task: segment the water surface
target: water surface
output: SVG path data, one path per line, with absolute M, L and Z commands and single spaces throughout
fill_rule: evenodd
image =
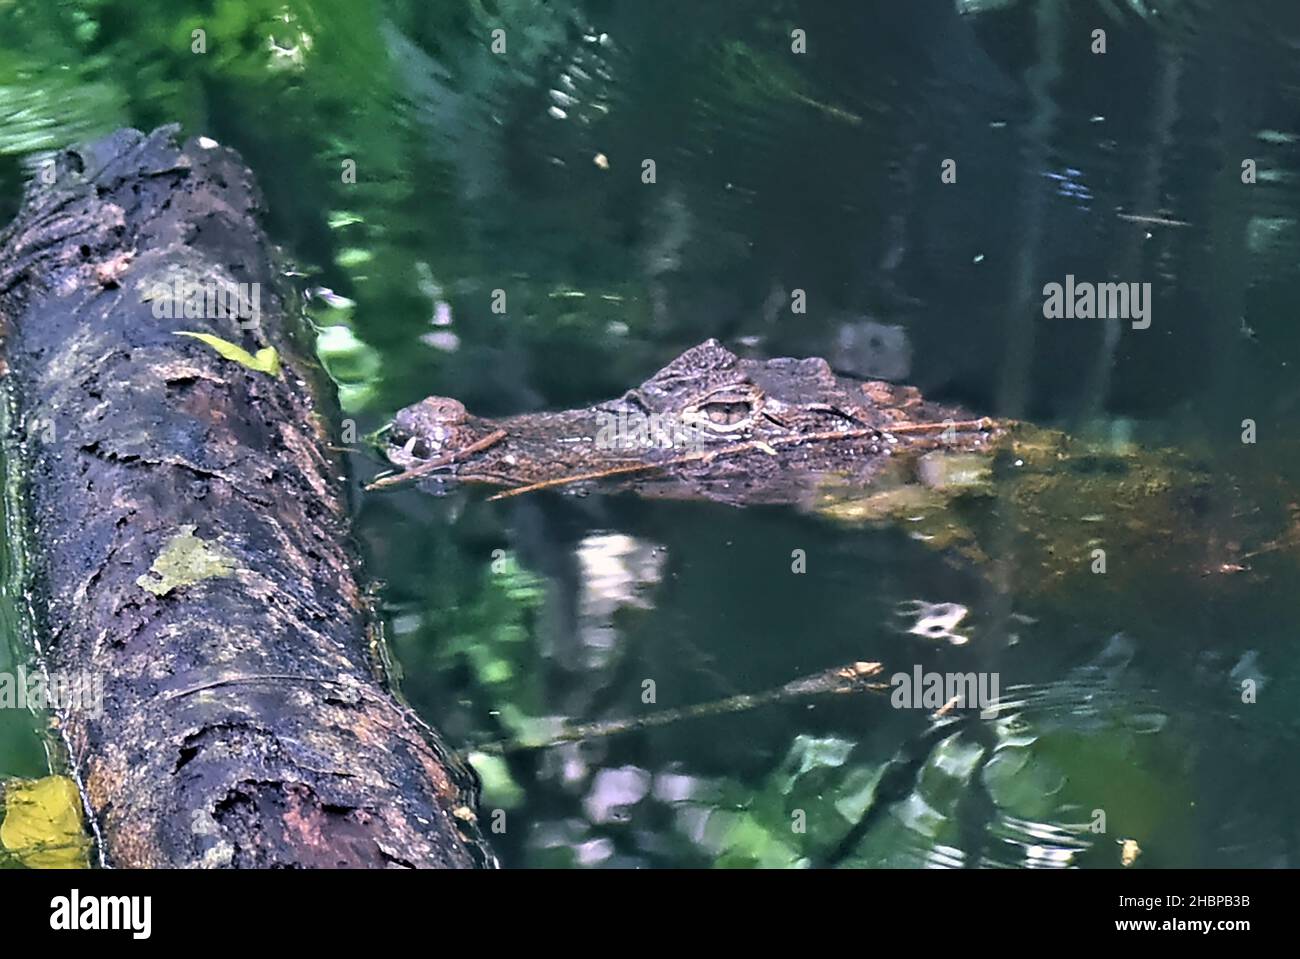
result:
M 1117 449 L 1179 448 L 1209 472 L 1215 502 L 1233 504 L 1261 491 L 1280 509 L 1297 488 L 1296 324 L 1300 28 L 1291 3 L 1130 3 L 933 0 L 858 3 L 515 0 L 431 4 L 399 0 L 38 3 L 0 3 L 0 208 L 12 213 L 21 181 L 55 148 L 120 126 L 172 122 L 240 149 L 266 193 L 269 227 L 293 264 L 314 324 L 347 327 L 365 348 L 333 362 L 348 417 L 363 434 L 424 394 L 455 395 L 482 415 L 564 407 L 614 396 L 710 335 L 749 355 L 826 355 L 841 371 L 914 383 L 935 398 L 1066 429 Z M 1297 865 L 1296 767 L 1295 564 L 1270 553 L 1231 572 L 1173 579 L 1157 553 L 1122 556 L 1124 589 L 1102 604 L 1077 595 L 1029 596 L 999 585 L 996 550 L 985 565 L 954 560 L 897 528 L 852 529 L 789 511 L 546 494 L 489 504 L 478 494 L 360 493 L 355 510 L 408 698 L 456 747 L 471 750 L 485 781 L 484 810 L 506 865 L 591 867 L 700 865 L 1061 866 L 1120 868 L 1121 839 L 1140 843 L 1139 867 Z M 563 722 L 619 721 L 768 689 L 855 660 L 998 675 L 1006 707 L 992 720 L 892 708 L 886 696 L 818 697 L 567 744 L 488 755 L 492 745 L 540 743 Z M 1042 287 L 1067 277 L 1152 284 L 1151 328 L 1116 320 L 1045 320 Z M 36 775 L 44 763 L 32 716 L 0 709 L 0 774 Z M 903 612 L 917 602 L 963 607 L 954 637 L 911 635 Z M 1209 559 L 1233 525 L 1188 511 L 1187 528 L 1203 527 Z M 0 669 L 24 657 L 23 636 L 7 635 Z M 362 449 L 351 463 L 360 481 L 384 465 Z M 1242 681 L 1256 681 L 1259 702 L 1242 703 Z M 1256 422 L 1257 443 L 1242 444 L 1242 420 Z

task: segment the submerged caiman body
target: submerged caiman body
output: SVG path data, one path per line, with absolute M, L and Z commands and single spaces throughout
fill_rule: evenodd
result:
M 455 399 L 432 396 L 399 412 L 388 432 L 387 457 L 405 472 L 377 481 L 380 487 L 423 477 L 440 491 L 448 481 L 496 485 L 500 497 L 553 488 L 562 492 L 603 491 L 744 505 L 786 504 L 842 524 L 892 526 L 935 549 L 990 570 L 999 586 L 1039 593 L 1061 587 L 1085 602 L 1162 602 L 1158 581 L 1168 579 L 1181 592 L 1190 577 L 1211 577 L 1244 584 L 1265 575 L 1271 562 L 1293 562 L 1300 542 L 1300 512 L 1279 475 L 1244 480 L 1210 468 L 1183 452 L 1093 442 L 1020 422 L 978 417 L 961 408 L 929 402 L 913 387 L 836 376 L 823 359 L 741 359 L 711 339 L 689 350 L 623 397 L 587 408 L 490 419 L 473 416 Z

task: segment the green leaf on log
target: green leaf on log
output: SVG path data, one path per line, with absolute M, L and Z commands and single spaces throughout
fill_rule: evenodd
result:
M 176 335 L 180 335 L 198 339 L 214 349 L 224 358 L 239 363 L 247 368 L 273 376 L 279 376 L 280 366 L 278 353 L 274 347 L 266 347 L 258 350 L 256 354 L 252 354 L 235 344 L 210 334 L 187 331 L 176 331 Z

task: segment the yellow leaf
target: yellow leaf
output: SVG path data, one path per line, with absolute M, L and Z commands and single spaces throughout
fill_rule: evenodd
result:
M 176 335 L 188 336 L 199 340 L 215 349 L 222 357 L 238 363 L 252 370 L 278 377 L 280 368 L 278 353 L 274 347 L 266 347 L 258 350 L 256 354 L 251 354 L 240 346 L 210 334 L 186 331 L 176 331 Z
M 51 776 L 36 780 L 10 780 L 4 791 L 5 817 L 0 826 L 0 844 L 30 868 L 86 868 L 89 840 L 83 829 L 81 799 L 75 783 L 65 776 Z

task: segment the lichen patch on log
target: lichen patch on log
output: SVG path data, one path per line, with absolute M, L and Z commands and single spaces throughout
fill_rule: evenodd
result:
M 210 544 L 194 535 L 196 526 L 186 525 L 168 542 L 149 568 L 151 574 L 137 578 L 138 585 L 157 596 L 164 596 L 179 587 L 191 585 L 208 579 L 232 576 L 235 568 L 234 556 L 218 544 Z

